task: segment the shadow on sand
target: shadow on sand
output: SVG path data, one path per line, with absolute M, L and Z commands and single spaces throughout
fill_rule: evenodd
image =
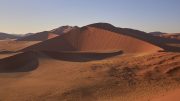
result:
M 12 51 L 4 50 L 0 50 L 0 54 L 7 54 L 16 53 L 16 51 Z
M 49 56 L 55 59 L 60 60 L 68 61 L 77 62 L 86 62 L 95 60 L 99 60 L 115 56 L 119 55 L 123 53 L 122 51 L 110 52 L 100 52 L 102 53 L 94 52 L 54 52 L 44 51 L 42 52 Z
M 12 56 L 6 58 L 0 59 L 0 73 L 6 73 L 21 72 L 26 72 L 31 71 L 37 68 L 39 64 L 37 56 L 38 55 L 34 52 L 25 52 L 23 53 L 22 53 Z

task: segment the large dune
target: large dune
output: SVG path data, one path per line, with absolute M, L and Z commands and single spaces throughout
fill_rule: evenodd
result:
M 124 34 L 119 34 L 105 30 L 97 28 L 89 27 L 82 27 L 84 28 L 77 29 L 68 33 L 64 34 L 60 36 L 43 42 L 29 47 L 23 50 L 33 50 L 50 51 L 54 51 L 58 52 L 65 51 L 76 51 L 95 52 L 99 52 L 110 51 L 108 52 L 114 51 L 121 50 L 126 53 L 140 53 L 155 52 L 159 50 L 161 50 L 161 48 L 146 42 L 133 37 L 122 35 Z
M 55 37 L 58 36 L 58 35 L 51 33 L 47 31 L 43 31 L 45 32 L 41 32 L 30 35 L 29 36 L 25 36 L 21 38 L 17 39 L 17 41 L 44 41 Z
M 133 29 L 127 28 L 122 28 L 116 27 L 110 24 L 106 23 L 93 23 L 95 24 L 91 24 L 87 26 L 99 28 L 114 32 L 121 34 L 123 34 L 127 36 L 129 36 L 140 39 L 147 42 L 158 46 L 162 48 L 167 51 L 173 51 L 178 52 L 180 51 L 180 47 L 178 47 L 175 45 L 168 45 L 171 44 L 180 44 L 180 40 L 176 39 L 167 38 L 156 36 L 153 35 L 145 32 Z

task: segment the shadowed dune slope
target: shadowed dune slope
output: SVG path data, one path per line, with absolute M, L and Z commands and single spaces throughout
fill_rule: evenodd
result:
M 18 39 L 17 41 L 44 41 L 55 37 L 59 35 L 55 34 L 54 34 L 47 31 L 43 31 L 45 32 L 41 32 L 27 36 L 23 37 Z
M 44 51 L 54 51 L 58 52 L 65 51 L 69 51 L 92 52 L 109 52 L 121 50 L 126 53 L 139 53 L 143 52 L 145 53 L 150 52 L 154 52 L 160 50 L 161 50 L 161 48 L 146 42 L 132 37 L 126 36 L 122 34 L 119 34 L 105 30 L 97 28 L 89 27 L 83 27 L 62 35 L 58 37 L 48 40 L 32 46 L 25 48 L 24 51 L 30 50 L 34 50 L 39 51 L 37 50 Z
M 130 36 L 147 42 L 158 46 L 162 48 L 167 51 L 173 51 L 177 52 L 177 51 L 179 52 L 180 51 L 180 47 L 172 46 L 167 44 L 180 44 L 180 40 L 173 38 L 175 39 L 162 37 L 158 36 L 155 36 L 151 34 L 149 34 L 145 32 L 141 31 L 128 28 L 122 28 L 116 27 L 110 24 L 106 23 L 94 23 L 96 24 L 91 24 L 87 26 L 98 28 L 104 29 L 110 31 L 117 33 L 127 35 L 125 36 Z
M 120 51 L 116 51 L 104 53 L 102 52 L 99 53 L 99 52 L 94 53 L 96 52 L 53 52 L 45 51 L 42 53 L 44 53 L 49 56 L 56 59 L 61 60 L 69 61 L 78 62 L 84 62 L 97 60 L 101 60 L 107 58 L 108 58 L 115 56 L 120 55 L 124 52 Z
M 178 73 L 180 72 L 171 72 L 178 69 L 180 65 L 180 53 L 168 52 L 158 52 L 156 53 L 140 56 L 128 54 L 126 55 L 109 58 L 99 61 L 94 61 L 82 63 L 83 62 L 74 62 L 57 60 L 49 57 L 42 53 L 38 54 L 39 65 L 37 69 L 31 72 L 22 73 L 12 73 L 0 74 L 0 101 L 29 101 L 29 99 L 32 101 L 155 101 L 151 99 L 162 97 L 168 98 L 166 97 L 173 98 L 178 97 L 178 93 L 174 92 L 175 89 L 179 89 L 179 82 L 180 84 Z M 175 97 L 168 94 L 171 90 L 175 95 Z M 167 100 L 168 101 L 177 101 L 173 99 L 171 99 Z M 163 98 L 161 101 L 167 101 Z M 168 70 L 170 72 L 164 72 Z
M 0 73 L 17 72 L 25 72 L 30 71 L 34 69 L 38 66 L 38 60 L 35 53 L 33 52 L 24 52 L 26 53 L 21 53 L 13 56 L 2 59 L 0 59 Z

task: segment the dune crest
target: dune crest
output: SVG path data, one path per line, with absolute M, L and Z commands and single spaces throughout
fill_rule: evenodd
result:
M 179 41 L 177 36 L 176 36 L 177 38 L 168 38 L 157 36 L 155 36 L 151 34 L 138 30 L 127 28 L 122 28 L 116 27 L 110 24 L 106 23 L 96 23 L 92 24 L 88 25 L 88 26 L 102 29 L 114 32 L 119 34 L 123 34 L 127 36 L 133 37 L 144 41 L 155 45 L 162 48 L 167 51 L 179 52 L 180 51 L 180 47 L 176 47 L 175 45 L 170 45 L 173 44 L 180 44 L 180 39 Z

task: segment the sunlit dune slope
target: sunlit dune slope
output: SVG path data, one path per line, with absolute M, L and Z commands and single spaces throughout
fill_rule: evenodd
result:
M 0 53 L 3 51 L 15 52 L 16 51 L 21 50 L 34 44 L 36 44 L 42 41 L 17 41 L 9 40 L 11 41 L 6 40 L 8 41 L 0 41 Z

